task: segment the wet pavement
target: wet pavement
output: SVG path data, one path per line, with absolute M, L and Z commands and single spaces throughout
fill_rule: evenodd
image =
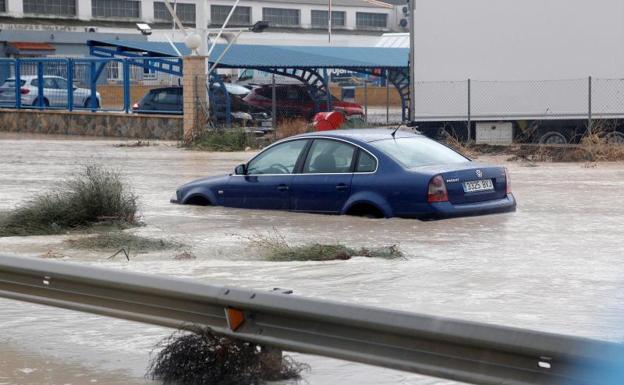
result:
M 108 253 L 72 250 L 63 243 L 69 236 L 53 236 L 0 238 L 0 252 L 36 257 L 49 252 L 65 256 L 62 260 L 131 271 L 193 279 L 212 284 L 264 289 L 289 288 L 301 295 L 380 306 L 395 309 L 616 341 L 624 341 L 624 266 L 621 262 L 624 240 L 621 235 L 624 222 L 624 163 L 600 163 L 596 165 L 540 163 L 533 165 L 485 157 L 479 160 L 505 163 L 512 173 L 514 193 L 519 204 L 517 213 L 429 222 L 402 219 L 376 220 L 348 217 L 171 205 L 168 201 L 179 184 L 201 176 L 229 172 L 253 153 L 206 153 L 181 150 L 173 143 L 159 143 L 156 147 L 124 148 L 113 147 L 121 141 L 65 139 L 0 135 L 0 210 L 8 210 L 32 196 L 50 188 L 88 163 L 99 163 L 118 169 L 140 197 L 143 220 L 147 225 L 133 230 L 137 234 L 182 242 L 198 259 L 181 261 L 173 259 L 173 251 L 132 254 L 130 262 L 119 259 L 107 261 Z M 162 328 L 0 299 L 0 384 L 42 384 L 143 383 L 150 349 L 171 330 Z M 354 247 L 398 244 L 408 259 L 392 261 L 362 258 L 332 262 L 267 262 L 252 246 L 248 238 L 278 233 L 291 243 L 340 242 Z M 295 355 L 313 367 L 304 377 L 309 384 L 360 384 L 364 385 L 405 384 L 445 384 L 450 382 L 319 357 Z

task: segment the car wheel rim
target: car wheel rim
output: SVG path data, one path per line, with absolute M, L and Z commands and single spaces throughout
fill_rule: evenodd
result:
M 565 138 L 562 134 L 556 133 L 548 133 L 550 134 L 545 134 L 542 138 L 541 143 L 546 144 L 566 144 L 567 142 Z

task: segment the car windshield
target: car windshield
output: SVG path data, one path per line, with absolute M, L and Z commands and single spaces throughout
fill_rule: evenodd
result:
M 7 79 L 2 86 L 5 87 L 15 87 L 15 79 Z M 25 81 L 23 80 L 22 81 L 21 79 L 20 84 L 22 87 L 25 83 Z
M 400 163 L 407 168 L 439 164 L 464 163 L 470 160 L 447 147 L 427 138 L 421 137 L 410 137 L 408 138 L 386 139 L 373 142 L 371 144 L 389 156 L 395 159 Z
M 246 95 L 250 93 L 250 90 L 240 85 L 233 84 L 229 83 L 224 83 L 225 87 L 228 92 L 229 93 L 235 95 Z

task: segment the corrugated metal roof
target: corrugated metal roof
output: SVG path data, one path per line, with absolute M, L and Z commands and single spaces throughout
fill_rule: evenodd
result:
M 356 47 L 291 46 L 245 45 L 232 45 L 221 61 L 220 66 L 235 68 L 256 68 L 263 67 L 286 68 L 345 68 L 396 68 L 408 66 L 408 49 L 400 48 Z M 144 52 L 151 56 L 166 56 L 177 57 L 177 54 L 168 42 L 151 42 L 108 40 L 90 40 L 88 44 L 94 46 L 107 46 L 118 47 L 128 50 Z M 216 45 L 210 59 L 216 59 L 225 49 L 226 45 Z M 175 43 L 182 56 L 190 54 L 190 50 L 182 43 Z

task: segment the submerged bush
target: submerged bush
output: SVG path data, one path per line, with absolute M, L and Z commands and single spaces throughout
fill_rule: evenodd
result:
M 218 336 L 208 329 L 196 327 L 192 329 L 190 333 L 181 331 L 176 332 L 161 341 L 156 348 L 161 349 L 151 360 L 147 376 L 154 380 L 159 380 L 166 384 L 189 385 L 252 385 L 259 384 L 265 381 L 277 381 L 299 378 L 302 371 L 308 369 L 307 365 L 296 362 L 287 356 L 283 358 L 279 355 L 265 354 L 260 346 L 253 343 L 222 336 Z
M 117 172 L 105 169 L 96 165 L 90 165 L 85 167 L 82 173 L 64 182 L 60 187 L 55 190 L 38 196 L 0 218 L 0 236 L 51 234 L 58 234 L 68 230 L 104 222 L 114 222 L 127 225 L 133 225 L 137 223 L 137 198 L 123 182 Z
M 245 238 L 251 242 L 251 248 L 260 249 L 264 251 L 268 260 L 273 261 L 319 261 L 342 260 L 348 260 L 354 257 L 364 257 L 390 259 L 396 259 L 405 257 L 403 253 L 397 245 L 372 248 L 354 248 L 339 244 L 326 244 L 316 243 L 292 246 L 288 244 L 284 237 L 277 229 L 273 228 L 273 230 L 265 235 L 259 234 Z
M 144 237 L 121 231 L 115 231 L 96 235 L 67 240 L 66 242 L 70 247 L 78 249 L 94 249 L 114 251 L 125 248 L 139 252 L 154 251 L 180 248 L 182 245 L 176 242 L 163 239 L 156 239 Z

